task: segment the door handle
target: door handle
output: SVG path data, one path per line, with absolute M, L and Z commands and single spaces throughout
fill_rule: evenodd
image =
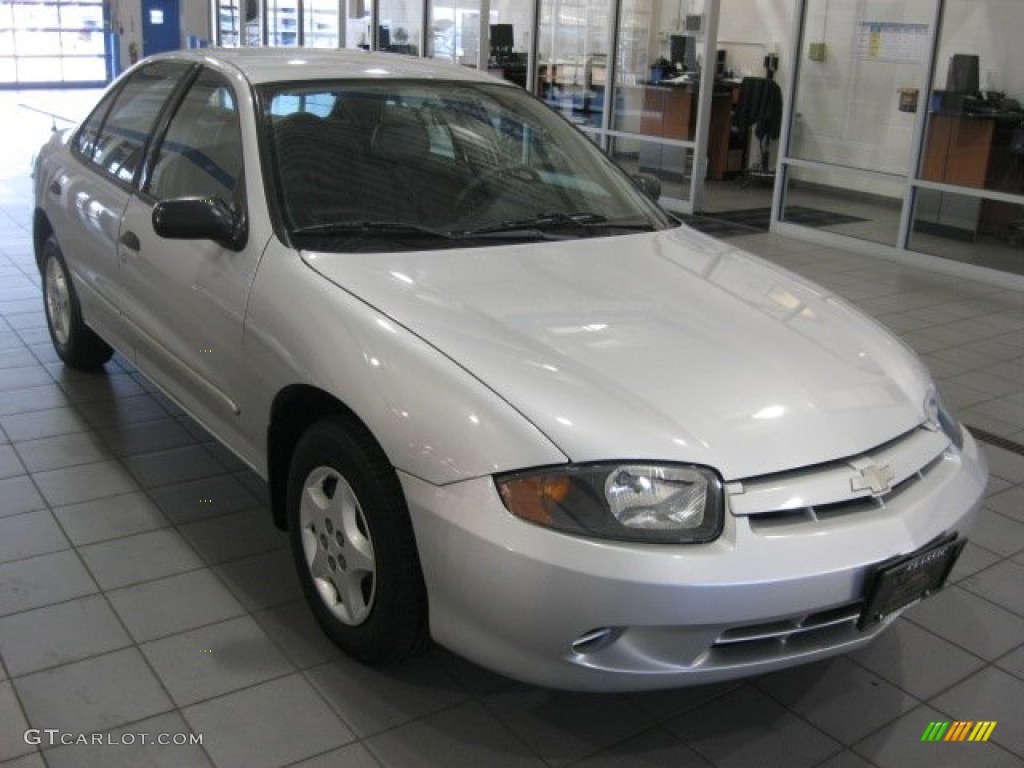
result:
M 120 244 L 133 251 L 139 251 L 141 247 L 140 241 L 137 235 L 133 232 L 129 230 L 122 234 L 119 239 Z

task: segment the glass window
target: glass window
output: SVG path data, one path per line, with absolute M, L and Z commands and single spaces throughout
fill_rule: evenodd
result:
M 920 188 L 916 193 L 910 243 L 913 250 L 962 262 L 1018 274 L 1024 274 L 1024 202 L 1018 204 Z
M 35 56 L 31 57 L 19 57 L 18 62 L 18 80 L 22 83 L 37 83 L 60 82 L 63 78 L 63 61 L 61 57 Z
M 433 0 L 430 5 L 431 19 L 431 34 L 427 41 L 432 49 L 429 53 L 432 57 L 474 67 L 478 66 L 480 43 L 480 0 Z
M 268 45 L 278 47 L 298 46 L 298 0 L 285 0 L 281 2 L 274 0 L 267 0 L 267 23 Z
M 158 199 L 194 196 L 220 199 L 228 202 L 235 201 L 242 168 L 242 154 L 238 115 L 233 92 L 225 79 L 205 69 L 188 92 L 171 121 L 161 144 L 148 186 L 148 192 Z
M 380 23 L 377 44 L 379 50 L 411 55 L 419 55 L 419 42 L 422 19 L 422 4 L 416 0 L 383 0 L 380 4 Z
M 490 66 L 496 74 L 525 88 L 528 81 L 527 73 L 529 44 L 533 22 L 532 18 L 533 4 L 521 2 L 517 0 L 492 0 L 490 7 L 488 52 Z
M 373 8 L 373 0 L 346 0 L 346 17 L 344 27 L 344 48 L 361 48 L 367 50 L 371 47 L 373 39 L 371 28 L 371 19 Z
M 262 3 L 257 0 L 245 0 L 244 9 L 244 18 L 243 37 L 241 45 L 252 47 L 261 46 L 263 42 L 260 11 Z
M 239 5 L 240 0 L 218 0 L 217 6 L 218 44 L 225 47 L 239 47 L 242 43 L 242 26 L 243 22 Z
M 305 0 L 303 7 L 304 45 L 308 47 L 325 48 L 337 48 L 339 44 L 339 31 L 338 4 L 337 0 Z
M 607 89 L 608 48 L 610 29 L 611 3 L 607 0 L 541 0 L 538 35 L 537 94 L 573 122 L 594 127 L 601 127 Z
M 886 173 L 906 175 L 911 172 L 910 163 L 916 115 L 908 102 L 901 110 L 901 91 L 913 94 L 925 78 L 936 0 L 906 0 L 897 4 L 899 21 L 894 21 L 859 0 L 808 0 L 803 29 L 804 50 L 813 42 L 818 51 L 813 59 L 806 55 L 800 59 L 790 154 L 797 158 Z
M 661 183 L 661 196 L 684 200 L 689 198 L 690 192 L 694 152 L 692 148 L 670 145 L 652 138 L 629 138 L 617 136 L 609 140 L 608 152 L 623 169 L 632 174 L 643 173 L 657 177 Z
M 104 96 L 78 129 L 73 141 L 73 150 L 91 159 L 95 150 L 97 140 L 104 120 L 119 92 L 118 90 L 111 90 Z
M 119 91 L 112 109 L 92 147 L 91 160 L 109 173 L 121 180 L 131 183 L 141 163 L 146 143 L 161 110 L 168 97 L 191 66 L 180 62 L 155 62 L 134 73 Z
M 5 65 L 0 73 L 0 83 L 40 83 L 82 82 L 103 83 L 107 78 L 103 0 L 50 0 L 46 3 L 35 0 L 9 0 L 0 4 L 0 55 L 4 56 Z
M 923 104 L 929 114 L 919 179 L 1014 194 L 1024 193 L 1024 177 L 1021 172 L 1020 155 L 1014 151 L 1014 144 L 1024 145 L 1020 127 L 1024 121 L 1021 105 L 1024 101 L 1024 71 L 1021 67 L 1019 30 L 1024 23 L 1024 4 L 1007 1 L 981 3 L 985 10 L 981 13 L 978 2 L 970 0 L 947 0 L 944 4 L 941 30 L 933 75 L 933 90 Z
M 892 246 L 897 246 L 901 211 L 899 200 L 905 181 L 899 176 L 870 175 L 839 167 L 806 168 L 790 166 L 786 171 L 786 184 L 780 220 L 785 222 Z

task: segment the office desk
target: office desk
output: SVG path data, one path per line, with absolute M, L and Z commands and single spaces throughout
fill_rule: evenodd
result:
M 959 111 L 955 112 L 934 112 L 930 114 L 921 172 L 921 179 L 968 187 L 1019 194 L 1023 190 L 1020 160 L 1009 152 L 1009 137 L 1024 117 L 1019 113 L 975 113 Z M 999 203 L 948 193 L 935 193 L 920 196 L 915 224 L 917 229 L 965 239 L 973 239 L 979 231 L 996 233 L 1020 210 Z
M 488 65 L 487 73 L 526 88 L 527 84 L 527 68 L 525 64 L 511 63 L 497 63 Z
M 640 131 L 644 135 L 680 140 L 690 140 L 695 139 L 699 89 L 690 84 L 644 85 Z M 721 90 L 716 89 L 712 96 L 711 116 L 708 143 L 708 179 L 723 180 L 728 167 L 729 140 L 735 89 Z

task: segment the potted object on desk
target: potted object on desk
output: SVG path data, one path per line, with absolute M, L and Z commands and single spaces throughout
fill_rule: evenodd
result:
M 650 67 L 650 81 L 653 83 L 661 83 L 672 70 L 672 63 L 665 57 L 658 57 Z

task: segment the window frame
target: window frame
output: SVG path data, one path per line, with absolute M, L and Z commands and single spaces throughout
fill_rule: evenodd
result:
M 171 105 L 176 105 L 184 89 L 191 83 L 199 66 L 192 62 L 175 59 L 160 59 L 133 70 L 113 86 L 76 130 L 69 143 L 71 153 L 92 172 L 128 191 L 137 190 L 144 179 L 149 163 L 154 138 L 160 133 Z M 103 135 L 113 111 L 131 82 L 153 68 L 168 65 L 176 65 L 182 68 L 174 85 L 167 94 L 156 112 L 153 123 L 142 144 L 140 161 L 134 170 L 131 180 L 125 179 L 110 171 L 95 159 L 96 144 Z M 88 155 L 81 147 L 81 138 L 93 117 L 103 112 L 98 124 L 92 146 Z

